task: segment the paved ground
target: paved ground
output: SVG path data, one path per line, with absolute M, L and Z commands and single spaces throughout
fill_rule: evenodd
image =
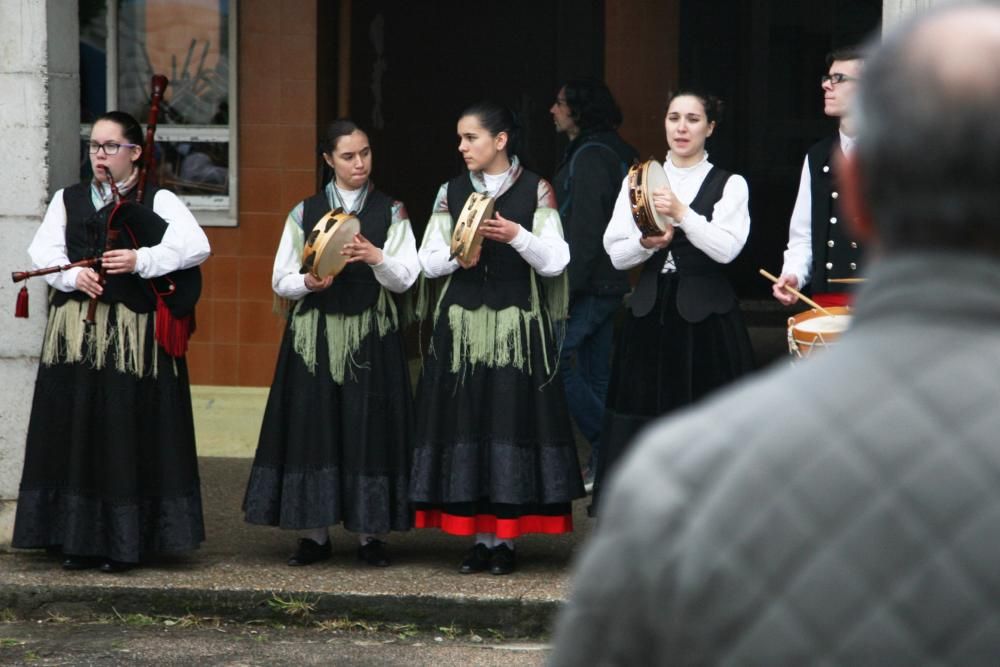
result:
M 0 664 L 20 660 L 32 664 L 116 664 L 124 661 L 123 646 L 136 658 L 190 643 L 190 653 L 171 662 L 166 652 L 158 664 L 190 664 L 194 655 L 205 664 L 330 664 L 338 661 L 365 664 L 366 656 L 330 653 L 374 646 L 387 647 L 371 664 L 494 664 L 540 664 L 539 645 L 485 649 L 496 638 L 532 637 L 544 642 L 557 609 L 567 595 L 570 564 L 595 524 L 585 514 L 589 499 L 575 503 L 575 533 L 561 536 L 528 536 L 517 541 L 519 569 L 513 576 L 459 575 L 455 570 L 470 542 L 425 529 L 389 538 L 395 564 L 388 569 L 372 569 L 356 561 L 356 541 L 341 528 L 333 532 L 334 556 L 330 561 L 301 569 L 284 565 L 294 546 L 295 536 L 276 529 L 246 525 L 239 511 L 267 390 L 195 387 L 193 392 L 208 539 L 198 553 L 159 561 L 123 575 L 62 571 L 56 560 L 37 552 L 0 553 Z M 768 363 L 783 356 L 783 330 L 750 324 L 759 362 Z M 313 648 L 317 660 L 280 659 L 267 648 L 290 642 Z M 69 644 L 90 645 L 94 653 L 64 659 Z M 329 636 L 322 631 L 348 623 L 360 624 L 363 637 L 346 630 Z M 268 630 L 294 622 L 284 635 L 262 638 L 256 624 Z M 120 622 L 137 614 L 154 620 L 150 627 Z M 225 632 L 189 620 L 206 618 L 231 627 Z M 411 632 L 437 632 L 447 627 L 442 643 Z M 239 642 L 212 643 L 216 635 L 241 638 Z M 116 638 L 116 633 L 127 631 L 131 639 Z M 405 645 L 405 655 L 393 653 Z
M 394 535 L 389 539 L 395 564 L 382 570 L 363 565 L 356 560 L 356 542 L 342 529 L 333 530 L 334 557 L 326 562 L 296 569 L 284 564 L 294 547 L 294 536 L 277 529 L 244 524 L 239 508 L 250 465 L 250 459 L 202 458 L 201 464 L 207 540 L 200 550 L 188 556 L 167 559 L 124 574 L 110 575 L 94 571 L 64 572 L 56 560 L 36 551 L 0 554 L 0 609 L 11 608 L 21 615 L 43 618 L 50 613 L 69 615 L 106 614 L 112 611 L 180 615 L 189 611 L 243 620 L 276 616 L 277 599 L 310 604 L 318 616 L 342 616 L 434 626 L 458 622 L 464 626 L 490 628 L 517 635 L 543 635 L 558 603 L 566 597 L 569 562 L 593 525 L 585 514 L 586 501 L 576 503 L 576 533 L 560 536 L 529 536 L 518 540 L 519 570 L 512 575 L 499 577 L 488 574 L 460 575 L 455 571 L 469 542 L 430 529 Z
M 0 622 L 0 664 L 31 667 L 60 665 L 85 666 L 137 665 L 178 666 L 307 665 L 385 665 L 442 667 L 476 665 L 513 667 L 543 665 L 548 653 L 548 645 L 536 641 L 511 639 L 492 633 L 458 632 L 448 626 L 421 633 L 410 626 L 374 627 L 351 622 L 329 621 L 309 625 L 237 624 L 210 618 L 160 618 L 132 615 L 82 622 L 50 618 L 43 623 L 18 621 Z

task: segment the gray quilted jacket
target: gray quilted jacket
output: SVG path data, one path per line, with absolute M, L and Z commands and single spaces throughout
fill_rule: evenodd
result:
M 554 665 L 1000 665 L 1000 261 L 945 254 L 924 254 L 882 260 L 859 297 L 853 327 L 838 345 L 793 367 L 783 367 L 743 382 L 710 401 L 649 428 L 615 477 L 602 519 L 575 572 L 573 597 L 558 622 Z

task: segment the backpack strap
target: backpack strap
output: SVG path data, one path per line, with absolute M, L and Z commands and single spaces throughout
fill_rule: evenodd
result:
M 626 162 L 622 160 L 616 151 L 609 146 L 603 143 L 595 141 L 583 143 L 574 153 L 570 160 L 568 177 L 566 181 L 566 190 L 571 191 L 575 168 L 575 163 L 582 152 L 589 147 L 598 147 L 610 152 L 614 155 L 615 159 L 619 161 L 620 166 L 621 178 L 624 178 L 628 170 L 628 166 Z M 559 214 L 561 218 L 565 218 L 571 198 L 567 198 L 559 207 Z

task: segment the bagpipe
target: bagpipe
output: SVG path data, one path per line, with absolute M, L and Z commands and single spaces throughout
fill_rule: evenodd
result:
M 120 193 L 109 170 L 105 166 L 105 176 L 112 190 L 114 200 L 96 212 L 82 225 L 87 237 L 88 257 L 60 266 L 11 273 L 15 283 L 37 276 L 63 271 L 75 267 L 96 267 L 101 286 L 109 285 L 107 271 L 101 261 L 101 253 L 116 249 L 135 249 L 154 246 L 161 242 L 169 224 L 143 202 L 148 174 L 154 167 L 154 139 L 160 104 L 168 81 L 164 75 L 153 75 L 151 103 L 140 172 L 135 189 L 124 196 Z M 142 281 L 133 276 L 112 276 L 111 291 L 130 297 L 122 300 L 127 304 L 140 303 L 155 304 L 156 319 L 154 331 L 156 339 L 169 355 L 179 357 L 186 353 L 188 340 L 195 329 L 194 309 L 202 289 L 202 275 L 199 267 L 192 267 Z M 18 294 L 15 317 L 28 317 L 28 294 L 26 284 Z M 94 324 L 98 298 L 91 298 L 85 320 L 88 325 Z

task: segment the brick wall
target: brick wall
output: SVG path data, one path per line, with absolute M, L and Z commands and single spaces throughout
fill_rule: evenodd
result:
M 239 226 L 235 228 L 206 228 L 214 255 L 204 266 L 205 289 L 198 310 L 198 329 L 193 338 L 188 358 L 191 381 L 196 384 L 252 386 L 270 386 L 283 324 L 272 312 L 271 268 L 286 214 L 299 201 L 313 193 L 316 181 L 316 82 L 317 0 L 244 0 L 240 2 L 239 53 Z
M 641 158 L 645 159 L 652 155 L 662 159 L 666 152 L 666 143 L 663 124 L 667 92 L 678 82 L 678 30 L 680 0 L 610 0 L 605 3 L 605 71 L 606 81 L 623 111 L 624 119 L 620 132 L 624 138 L 638 149 Z

